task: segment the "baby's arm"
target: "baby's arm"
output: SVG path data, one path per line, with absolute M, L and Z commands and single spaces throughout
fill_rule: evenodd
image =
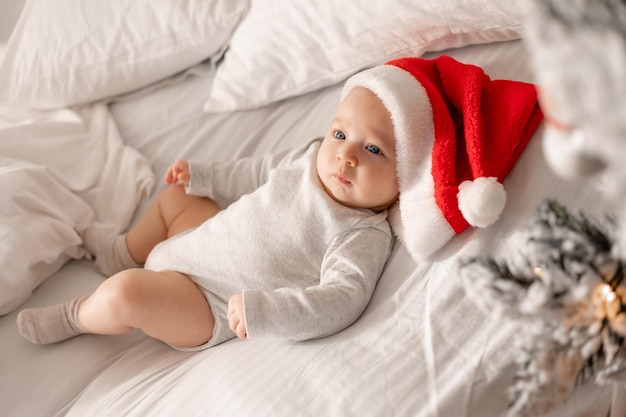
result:
M 322 266 L 320 283 L 306 288 L 280 288 L 271 292 L 245 289 L 242 294 L 244 308 L 243 313 L 247 338 L 268 336 L 284 338 L 292 340 L 304 340 L 328 336 L 346 328 L 359 318 L 369 302 L 379 277 L 390 254 L 392 245 L 392 238 L 390 232 L 384 232 L 378 229 L 369 228 L 355 233 L 331 244 Z
M 244 195 L 253 192 L 268 180 L 272 171 L 284 164 L 288 164 L 290 160 L 300 158 L 303 154 L 312 149 L 310 145 L 305 148 L 294 150 L 284 150 L 274 154 L 270 154 L 258 157 L 249 157 L 227 162 L 209 162 L 189 161 L 189 167 L 190 179 L 186 189 L 189 194 L 212 198 L 220 207 L 226 207 Z

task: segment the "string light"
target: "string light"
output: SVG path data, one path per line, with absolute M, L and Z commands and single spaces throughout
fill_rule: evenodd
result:
M 610 303 L 615 300 L 617 296 L 610 286 L 607 284 L 601 284 L 601 294 L 603 298 L 605 303 Z

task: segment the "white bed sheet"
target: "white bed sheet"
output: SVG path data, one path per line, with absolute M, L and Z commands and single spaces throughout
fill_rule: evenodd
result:
M 33 346 L 18 336 L 15 322 L 16 312 L 0 318 L 0 411 L 9 416 L 56 415 L 167 416 L 171 415 L 306 416 L 500 416 L 507 406 L 505 391 L 513 372 L 508 344 L 516 329 L 482 313 L 467 297 L 454 275 L 457 258 L 478 254 L 504 255 L 516 250 L 526 219 L 542 198 L 550 194 L 572 207 L 603 213 L 609 208 L 596 192 L 596 184 L 562 182 L 543 164 L 539 141 L 534 138 L 505 184 L 509 199 L 501 220 L 489 229 L 466 233 L 452 240 L 431 262 L 416 265 L 401 245 L 397 244 L 370 304 L 359 322 L 332 337 L 300 343 L 271 340 L 232 341 L 200 353 L 180 353 L 137 332 L 117 337 L 84 336 L 50 346 Z M 340 85 L 259 109 L 232 114 L 202 114 L 211 79 L 192 76 L 180 84 L 110 105 L 124 142 L 147 157 L 159 179 L 171 161 L 179 157 L 220 160 L 268 152 L 305 143 L 311 138 L 323 134 L 336 109 Z M 464 62 L 480 64 L 493 78 L 530 79 L 521 42 L 513 42 L 467 47 L 446 52 Z M 34 292 L 24 306 L 47 306 L 91 291 L 104 279 L 93 271 L 89 261 L 72 261 Z M 551 416 L 608 416 L 612 389 L 589 386 L 580 388 L 566 406 L 554 411 Z

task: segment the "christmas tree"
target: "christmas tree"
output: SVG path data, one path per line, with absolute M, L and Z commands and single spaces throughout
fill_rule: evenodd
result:
M 624 278 L 624 264 L 615 256 L 611 236 L 583 214 L 575 216 L 555 200 L 545 200 L 529 220 L 526 242 L 516 263 L 496 260 L 488 257 L 479 257 L 461 261 L 460 272 L 465 289 L 469 296 L 485 309 L 515 322 L 524 328 L 516 334 L 513 354 L 517 368 L 509 393 L 510 403 L 509 416 L 533 416 L 542 415 L 565 401 L 574 387 L 592 380 L 599 385 L 626 379 L 626 349 L 624 345 L 626 334 L 626 282 Z

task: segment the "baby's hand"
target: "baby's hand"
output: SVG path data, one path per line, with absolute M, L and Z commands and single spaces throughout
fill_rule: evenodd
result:
M 243 339 L 247 339 L 247 333 L 244 319 L 243 298 L 242 293 L 236 293 L 229 299 L 227 316 L 229 321 L 229 326 L 236 334 L 239 338 Z
M 180 182 L 188 184 L 190 179 L 189 168 L 189 163 L 185 160 L 178 160 L 169 167 L 166 173 L 165 178 L 165 184 L 170 185 Z

